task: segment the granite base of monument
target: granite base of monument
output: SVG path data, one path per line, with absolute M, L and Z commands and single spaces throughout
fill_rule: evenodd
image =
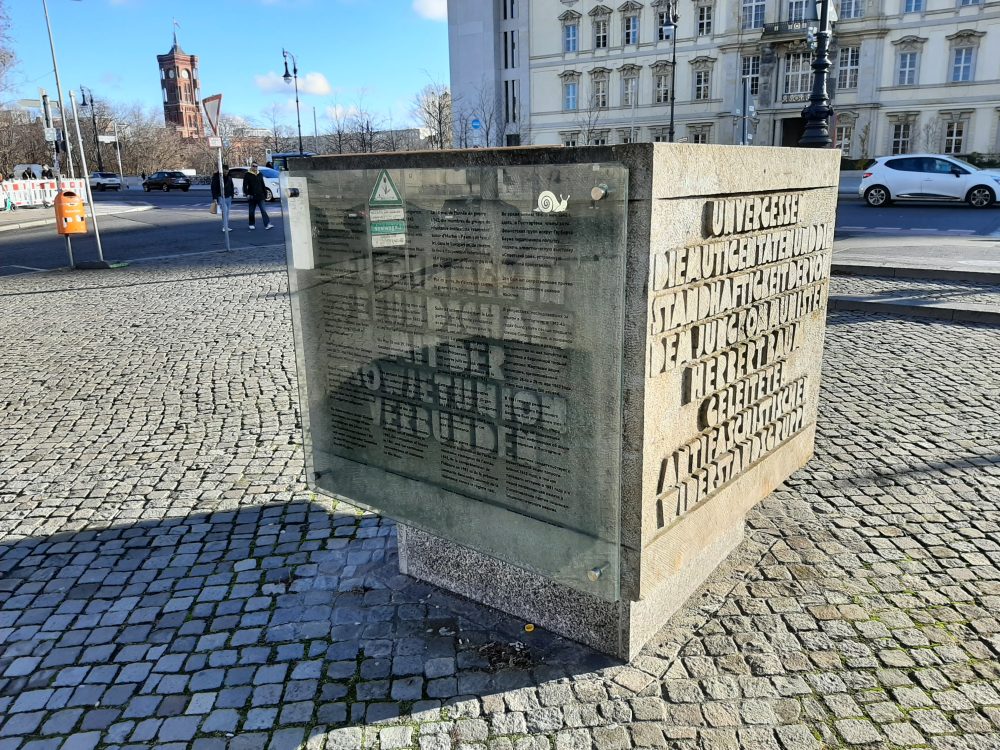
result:
M 508 149 L 319 157 L 295 160 L 282 189 L 289 233 L 289 265 L 308 471 L 313 487 L 398 519 L 400 570 L 623 659 L 632 659 L 742 540 L 747 513 L 809 459 L 813 452 L 838 183 L 839 151 L 681 144 L 635 144 L 613 147 Z

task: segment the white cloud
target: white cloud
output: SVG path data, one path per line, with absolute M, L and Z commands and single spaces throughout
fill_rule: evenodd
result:
M 447 0 L 413 0 L 413 10 L 420 16 L 427 19 L 437 21 L 447 21 Z
M 328 95 L 332 92 L 332 88 L 324 75 L 318 72 L 312 72 L 299 76 L 298 86 L 300 93 L 322 96 Z M 255 76 L 255 83 L 262 92 L 269 93 L 283 93 L 290 90 L 290 85 L 285 83 L 282 75 L 270 70 L 267 74 Z
M 343 106 L 345 105 L 336 105 L 334 106 L 330 106 L 325 109 L 325 114 L 328 119 L 333 120 L 345 120 L 359 113 L 357 106 L 353 105 Z

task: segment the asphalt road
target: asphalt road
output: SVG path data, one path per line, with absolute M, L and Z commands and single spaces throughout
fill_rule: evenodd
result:
M 114 261 L 132 261 L 157 257 L 214 252 L 225 248 L 220 218 L 209 213 L 210 196 L 207 191 L 148 193 L 127 191 L 123 193 L 97 193 L 94 198 L 99 202 L 135 201 L 153 204 L 153 210 L 99 218 L 105 258 Z M 857 196 L 841 194 L 838 209 L 836 238 L 842 246 L 915 243 L 977 241 L 1000 238 L 1000 207 L 978 211 L 962 204 L 907 203 L 876 209 L 868 207 Z M 66 267 L 68 263 L 64 241 L 48 227 L 0 233 L 0 275 Z M 282 244 L 284 240 L 280 203 L 267 204 L 275 229 L 266 232 L 258 218 L 256 231 L 247 230 L 246 203 L 237 203 L 234 208 L 230 240 L 233 250 L 255 246 Z M 73 242 L 75 260 L 93 260 L 97 258 L 93 232 Z
M 142 259 L 219 251 L 225 249 L 225 240 L 221 228 L 221 217 L 209 214 L 211 198 L 207 191 L 152 193 L 126 191 L 122 193 L 95 193 L 95 202 L 135 201 L 154 204 L 154 209 L 140 212 L 98 217 L 105 259 L 111 261 L 134 261 Z M 68 266 L 65 241 L 48 226 L 0 233 L 0 276 L 35 270 L 49 270 Z M 248 247 L 283 244 L 284 240 L 281 203 L 267 203 L 267 210 L 275 227 L 266 232 L 258 214 L 256 231 L 248 231 L 246 203 L 235 203 L 231 220 L 230 246 L 235 252 Z M 96 243 L 92 229 L 87 235 L 73 240 L 73 254 L 76 261 L 97 260 Z

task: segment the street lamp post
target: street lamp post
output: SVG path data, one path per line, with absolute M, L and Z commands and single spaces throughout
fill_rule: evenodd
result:
M 304 153 L 303 148 L 300 111 L 299 97 L 297 83 L 297 60 L 293 54 L 283 49 L 284 64 L 285 68 L 283 78 L 286 83 L 291 83 L 294 79 L 297 122 L 299 152 L 300 156 Z M 288 67 L 288 57 L 292 57 L 292 72 L 290 73 Z
M 802 147 L 821 148 L 829 147 L 832 142 L 829 131 L 829 123 L 833 110 L 828 93 L 828 77 L 831 64 L 828 54 L 830 33 L 829 28 L 829 20 L 830 0 L 820 0 L 820 27 L 816 35 L 817 44 L 812 65 L 813 71 L 813 85 L 808 105 L 803 109 L 802 116 L 806 121 L 803 134 L 797 144 Z
M 676 96 L 675 92 L 676 74 L 677 52 L 677 39 L 679 16 L 676 12 L 676 0 L 668 6 L 669 22 L 668 28 L 671 28 L 672 50 L 670 92 L 670 108 L 668 134 L 669 142 L 674 142 L 675 138 L 675 102 Z
M 94 140 L 97 158 L 97 165 L 99 173 L 104 171 L 100 146 L 100 142 L 98 137 L 96 115 L 96 106 L 92 90 L 82 85 L 80 86 L 81 94 L 81 99 L 80 106 L 85 107 L 90 107 L 94 134 Z M 89 92 L 89 104 L 87 97 Z

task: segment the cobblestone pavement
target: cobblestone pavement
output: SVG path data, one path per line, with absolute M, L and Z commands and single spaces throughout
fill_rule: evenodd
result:
M 119 748 L 256 748 L 550 750 L 637 748 L 768 748 L 869 747 L 1000 748 L 1000 329 L 837 313 L 829 327 L 824 396 L 816 458 L 750 515 L 748 539 L 631 666 L 617 664 L 564 640 L 396 574 L 393 523 L 309 494 L 303 487 L 285 282 L 275 254 L 257 253 L 84 274 L 56 273 L 0 279 L 0 694 L 0 750 Z
M 893 298 L 920 299 L 989 307 L 1000 310 L 1000 285 L 987 283 L 951 281 L 921 280 L 887 277 L 851 276 L 834 276 L 831 280 L 831 294 Z

